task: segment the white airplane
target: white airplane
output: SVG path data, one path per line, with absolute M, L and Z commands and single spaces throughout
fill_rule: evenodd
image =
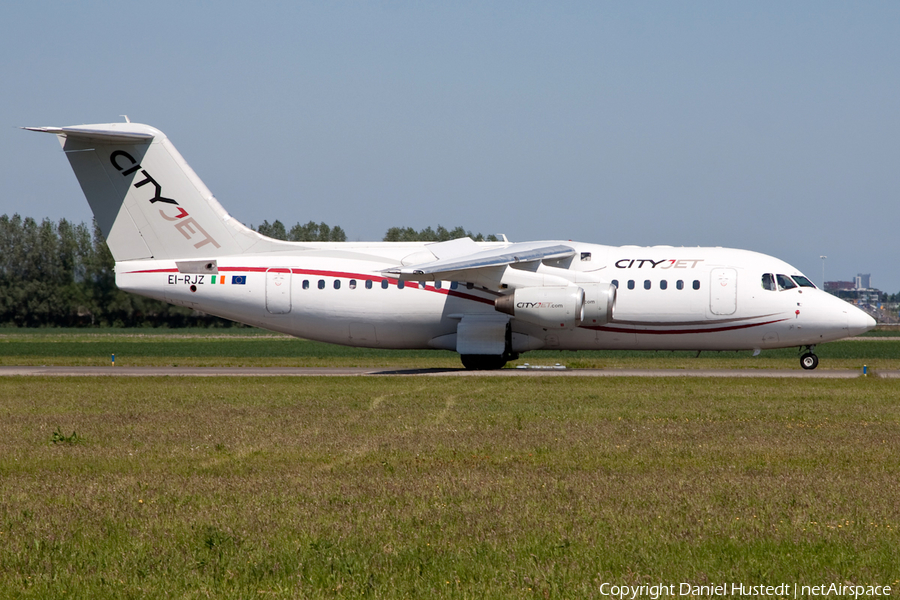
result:
M 359 347 L 456 350 L 467 369 L 498 369 L 524 352 L 537 349 L 748 350 L 800 347 L 802 368 L 816 369 L 815 345 L 872 330 L 876 322 L 863 311 L 819 289 L 797 269 L 778 259 L 751 251 L 721 248 L 619 247 L 564 241 L 477 243 L 468 238 L 436 243 L 345 242 L 341 243 L 286 242 L 268 238 L 240 224 L 226 212 L 162 132 L 145 124 L 116 123 L 78 126 L 25 128 L 57 135 L 116 261 L 116 283 L 121 289 L 251 325 L 304 338 Z

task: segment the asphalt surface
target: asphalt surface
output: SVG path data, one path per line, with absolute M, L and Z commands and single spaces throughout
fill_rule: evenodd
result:
M 0 366 L 0 376 L 51 376 L 66 377 L 95 376 L 144 377 L 220 377 L 227 376 L 260 377 L 356 376 L 399 376 L 462 377 L 482 376 L 497 377 L 691 377 L 845 379 L 862 377 L 861 370 L 818 369 L 810 371 L 799 369 L 561 369 L 550 367 L 504 369 L 493 371 L 469 371 L 462 369 L 412 369 L 378 368 L 256 367 L 250 368 L 196 367 L 114 367 Z M 872 376 L 886 378 L 900 378 L 900 371 L 879 371 Z

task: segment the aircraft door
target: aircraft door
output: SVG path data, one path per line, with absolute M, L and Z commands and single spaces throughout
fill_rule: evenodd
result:
M 266 305 L 267 311 L 271 314 L 288 314 L 291 310 L 291 270 L 286 268 L 273 268 L 266 271 Z
M 735 313 L 736 309 L 737 287 L 737 273 L 735 269 L 729 268 L 715 268 L 711 270 L 710 281 L 710 310 L 712 314 L 721 315 L 729 315 Z

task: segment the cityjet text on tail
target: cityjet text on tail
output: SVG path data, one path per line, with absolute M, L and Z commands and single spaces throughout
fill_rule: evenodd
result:
M 873 329 L 875 320 L 857 308 L 816 288 L 801 272 L 781 260 L 751 251 L 719 248 L 617 247 L 569 241 L 475 242 L 468 238 L 436 243 L 386 242 L 307 243 L 279 241 L 260 235 L 230 217 L 162 132 L 141 123 L 115 123 L 66 127 L 26 127 L 57 135 L 116 261 L 116 282 L 121 289 L 244 323 L 309 339 L 360 347 L 448 349 L 458 352 L 466 369 L 496 369 L 525 352 L 536 349 L 753 350 L 800 347 L 802 368 L 816 368 L 815 345 Z

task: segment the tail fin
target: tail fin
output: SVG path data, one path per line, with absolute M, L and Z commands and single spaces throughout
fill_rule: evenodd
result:
M 284 245 L 254 232 L 230 217 L 162 132 L 150 126 L 131 123 L 115 123 L 58 128 L 50 127 L 25 129 L 53 133 L 57 135 L 116 261 L 146 259 L 202 258 L 243 253 L 249 250 L 260 251 L 284 249 Z

